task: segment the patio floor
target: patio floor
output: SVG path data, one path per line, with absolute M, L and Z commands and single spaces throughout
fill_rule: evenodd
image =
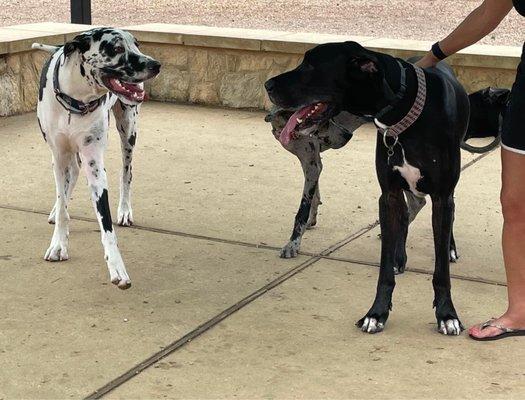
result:
M 364 335 L 353 324 L 369 309 L 375 290 L 380 245 L 376 221 L 379 190 L 374 171 L 375 132 L 370 125 L 362 128 L 346 148 L 325 152 L 320 188 L 323 201 L 316 229 L 306 232 L 300 257 L 290 260 L 279 259 L 278 250 L 290 234 L 302 187 L 302 173 L 297 161 L 277 144 L 262 113 L 149 102 L 143 108 L 134 163 L 133 206 L 136 226 L 116 229 L 121 250 L 134 286 L 125 292 L 110 285 L 98 231 L 84 179 L 79 179 L 69 211 L 71 215 L 70 261 L 50 264 L 42 259 L 53 231 L 46 218 L 55 198 L 49 151 L 40 135 L 34 113 L 0 119 L 0 144 L 4 171 L 0 176 L 0 216 L 3 226 L 0 238 L 0 300 L 1 308 L 0 351 L 0 399 L 105 397 L 122 399 L 139 398 L 520 398 L 525 397 L 524 342 L 516 337 L 493 343 L 473 342 L 463 333 L 459 338 L 438 335 L 432 307 L 433 250 L 429 206 L 412 225 L 408 239 L 409 270 L 397 279 L 393 311 L 383 334 Z M 499 151 L 481 157 L 463 153 L 465 170 L 457 189 L 455 234 L 461 259 L 452 266 L 454 300 L 463 322 L 467 326 L 504 311 L 506 295 L 500 247 L 501 215 L 499 205 Z M 116 215 L 120 158 L 118 135 L 112 127 L 106 159 L 112 209 Z M 163 351 L 171 353 L 160 360 Z

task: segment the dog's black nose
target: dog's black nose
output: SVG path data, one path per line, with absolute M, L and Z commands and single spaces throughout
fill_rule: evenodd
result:
M 272 92 L 275 86 L 275 81 L 273 79 L 269 79 L 271 80 L 266 81 L 264 85 L 267 92 L 270 93 Z
M 151 60 L 147 62 L 146 66 L 148 70 L 149 71 L 157 73 L 160 71 L 161 63 L 155 60 Z

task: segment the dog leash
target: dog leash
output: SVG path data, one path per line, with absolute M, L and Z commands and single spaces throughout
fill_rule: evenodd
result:
M 390 163 L 390 159 L 394 154 L 394 149 L 397 144 L 399 144 L 399 135 L 415 123 L 421 114 L 425 105 L 427 92 L 426 87 L 426 78 L 423 69 L 417 66 L 413 65 L 416 73 L 418 87 L 416 97 L 412 106 L 408 112 L 400 121 L 395 124 L 390 126 L 386 126 L 380 123 L 379 118 L 386 114 L 389 111 L 393 109 L 393 104 L 386 107 L 378 113 L 374 120 L 376 126 L 383 137 L 383 143 L 387 149 L 388 163 Z M 404 92 L 406 85 L 405 69 L 398 60 L 402 72 L 401 87 L 400 92 Z M 389 144 L 388 141 L 388 137 L 393 138 L 393 143 Z M 399 101 L 398 99 L 395 103 Z
M 59 82 L 59 69 L 61 65 L 59 56 L 55 64 L 53 78 L 53 83 L 56 100 L 68 113 L 68 124 L 70 124 L 72 112 L 74 114 L 83 116 L 96 110 L 103 102 L 106 96 L 105 94 L 99 98 L 88 103 L 85 103 L 63 93 L 60 89 Z M 65 61 L 65 56 L 62 52 L 64 56 L 64 63 Z

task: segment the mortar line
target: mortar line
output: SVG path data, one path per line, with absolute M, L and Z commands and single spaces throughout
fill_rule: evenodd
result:
M 268 292 L 312 265 L 323 259 L 322 255 L 326 256 L 337 250 L 352 241 L 357 239 L 375 227 L 378 223 L 376 222 L 361 229 L 322 251 L 319 255 L 312 257 L 281 275 L 244 298 L 221 312 L 191 331 L 133 367 L 124 373 L 88 395 L 85 400 L 99 399 L 136 376 L 162 359 L 176 351 L 185 345 L 214 327 L 221 322 Z

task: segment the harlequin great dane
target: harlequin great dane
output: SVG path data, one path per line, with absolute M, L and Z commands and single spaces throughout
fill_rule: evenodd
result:
M 47 261 L 60 261 L 69 259 L 68 249 L 69 219 L 67 207 L 81 167 L 84 171 L 100 228 L 102 242 L 111 282 L 123 290 L 129 288 L 131 283 L 119 250 L 111 216 L 108 198 L 108 186 L 103 156 L 107 145 L 107 135 L 111 109 L 121 138 L 123 167 L 118 214 L 118 224 L 125 226 L 132 225 L 133 219 L 130 198 L 130 187 L 132 176 L 131 162 L 136 138 L 139 107 L 145 97 L 143 82 L 156 76 L 160 70 L 160 63 L 139 51 L 137 42 L 129 32 L 111 28 L 97 28 L 78 35 L 71 41 L 60 47 L 48 46 L 34 43 L 33 48 L 51 52 L 52 56 L 44 66 L 41 74 L 37 112 L 40 129 L 51 150 L 56 187 L 56 202 L 48 220 L 55 224 L 52 239 L 44 257 Z
M 304 174 L 304 186 L 300 205 L 296 215 L 291 236 L 288 242 L 281 250 L 280 254 L 281 258 L 293 258 L 298 255 L 302 238 L 306 230 L 314 227 L 317 223 L 318 207 L 321 203 L 319 181 L 323 166 L 320 153 L 330 149 L 338 149 L 344 147 L 351 139 L 358 128 L 367 122 L 371 122 L 370 118 L 356 116 L 344 111 L 330 119 L 319 123 L 294 130 L 292 140 L 280 141 L 281 134 L 294 111 L 277 109 L 265 116 L 265 122 L 271 122 L 273 135 L 286 150 L 298 157 Z M 407 202 L 409 214 L 409 222 L 413 221 L 426 202 L 424 198 L 416 196 L 411 191 L 404 191 Z M 406 259 L 402 259 L 394 266 L 396 274 L 404 272 Z M 455 262 L 457 258 L 457 254 L 454 241 L 451 245 L 451 260 Z
M 323 166 L 321 159 L 321 153 L 330 149 L 339 149 L 345 146 L 352 138 L 355 130 L 367 122 L 371 122 L 371 118 L 365 118 L 353 115 L 343 111 L 329 120 L 303 128 L 297 126 L 290 140 L 280 144 L 288 151 L 293 154 L 299 159 L 304 175 L 304 183 L 300 206 L 296 214 L 292 233 L 288 242 L 281 250 L 280 254 L 282 258 L 292 258 L 298 255 L 302 238 L 306 230 L 314 227 L 317 223 L 318 207 L 321 203 L 319 181 Z M 509 100 L 510 90 L 506 89 L 488 87 L 469 95 L 470 113 L 468 129 L 461 146 L 465 150 L 475 153 L 482 153 L 493 150 L 499 144 L 503 118 Z M 279 142 L 284 128 L 295 111 L 275 108 L 265 117 L 265 121 L 271 123 L 273 135 Z M 404 194 L 407 202 L 409 216 L 407 220 L 411 223 L 426 203 L 425 198 L 414 195 L 411 191 L 404 190 Z M 494 137 L 493 141 L 489 144 L 481 147 L 475 147 L 467 143 L 468 139 Z M 452 234 L 450 248 L 450 262 L 456 262 L 459 257 L 454 237 Z M 406 259 L 401 259 L 399 263 L 394 266 L 395 273 L 402 273 L 405 267 Z
M 389 316 L 395 282 L 395 269 L 407 259 L 405 249 L 409 218 L 403 190 L 411 191 L 417 197 L 431 196 L 432 202 L 432 224 L 434 232 L 435 266 L 433 281 L 435 314 L 439 333 L 458 336 L 463 329 L 452 300 L 449 266 L 450 248 L 454 215 L 454 190 L 460 175 L 460 143 L 468 127 L 469 113 L 469 98 L 447 64 L 441 63 L 434 68 L 423 70 L 403 60 L 381 53 L 368 50 L 355 42 L 320 44 L 306 53 L 300 65 L 295 69 L 268 80 L 265 87 L 272 102 L 282 108 L 295 110 L 279 136 L 283 145 L 291 140 L 295 131 L 326 121 L 341 111 L 363 116 L 372 116 L 378 128 L 376 151 L 376 170 L 382 193 L 379 202 L 379 214 L 382 242 L 379 279 L 375 299 L 371 308 L 357 324 L 364 332 L 373 333 L 382 331 Z

